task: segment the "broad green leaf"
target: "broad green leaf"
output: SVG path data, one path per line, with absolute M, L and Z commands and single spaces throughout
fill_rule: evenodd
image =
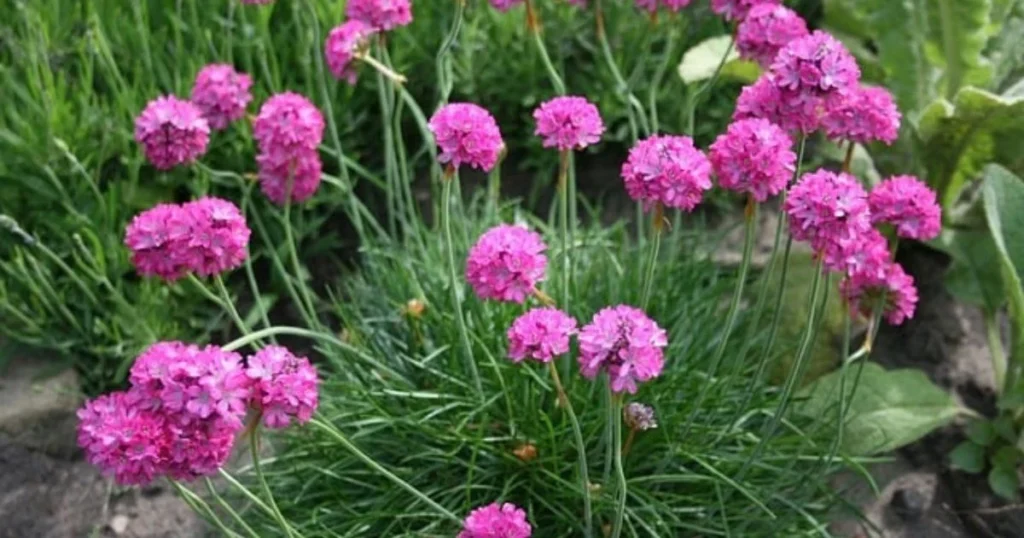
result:
M 1019 491 L 1020 487 L 1016 467 L 1000 466 L 994 466 L 988 474 L 988 482 L 993 492 L 1007 500 L 1016 501 L 1019 497 Z
M 869 24 L 875 29 L 875 40 L 878 50 L 878 57 L 886 76 L 885 83 L 893 93 L 900 107 L 908 116 L 933 98 L 935 90 L 932 80 L 935 67 L 929 64 L 922 45 L 927 38 L 928 31 L 924 10 L 928 0 L 865 0 L 870 6 Z
M 874 36 L 874 30 L 869 24 L 869 13 L 867 9 L 869 2 L 854 0 L 824 0 L 824 22 L 832 30 L 837 30 L 846 34 L 868 40 Z
M 965 433 L 969 440 L 978 445 L 987 446 L 991 444 L 995 438 L 996 432 L 991 422 L 987 420 L 976 420 L 967 425 Z
M 727 58 L 721 72 L 721 76 L 744 82 L 753 82 L 760 74 L 760 68 L 754 63 L 740 60 L 738 52 L 732 44 L 732 36 L 724 35 L 706 39 L 687 51 L 678 67 L 678 72 L 683 81 L 688 84 L 712 78 L 716 70 L 722 61 L 723 55 Z
M 850 455 L 867 455 L 886 452 L 909 444 L 951 421 L 962 411 L 951 395 L 931 382 L 924 373 L 913 369 L 887 370 L 874 362 L 864 363 L 858 390 L 850 398 L 842 449 Z M 842 372 L 833 372 L 821 378 L 803 390 L 806 401 L 797 409 L 810 417 L 823 418 L 835 416 Z M 860 365 L 855 365 L 849 372 L 854 372 Z
M 992 65 L 982 54 L 991 35 L 992 0 L 925 0 L 929 38 L 925 43 L 925 54 L 930 64 L 937 66 L 942 75 L 939 80 L 943 95 L 950 99 L 963 87 L 971 85 L 985 88 L 992 76 Z
M 994 242 L 987 230 L 958 230 L 946 228 L 932 245 L 950 255 L 953 261 L 945 279 L 947 289 L 959 300 L 978 306 L 989 312 L 997 311 L 1006 302 L 1000 267 L 998 260 L 999 254 Z
M 1008 300 L 1011 331 L 1011 344 L 1008 353 L 1011 370 L 1020 371 L 1024 366 L 1024 292 L 1020 277 L 1024 264 L 1024 181 L 999 165 L 989 165 L 985 170 L 985 178 L 982 191 L 989 230 L 1000 254 L 1000 263 L 1005 290 Z
M 984 447 L 971 441 L 964 441 L 957 446 L 950 454 L 950 459 L 953 466 L 966 472 L 971 473 L 979 473 L 984 470 L 985 464 L 985 451 Z

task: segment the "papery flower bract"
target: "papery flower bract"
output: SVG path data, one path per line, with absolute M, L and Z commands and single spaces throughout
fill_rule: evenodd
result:
M 322 163 L 318 151 L 314 149 L 299 148 L 288 152 L 266 152 L 257 156 L 258 174 L 261 190 L 272 202 L 282 206 L 290 202 L 299 203 L 311 198 L 318 189 L 322 178 Z
M 511 503 L 493 504 L 473 509 L 463 523 L 463 530 L 459 533 L 457 538 L 531 538 L 532 528 L 528 522 L 524 511 Z
M 733 117 L 734 120 L 757 118 L 765 119 L 781 127 L 788 132 L 796 132 L 809 133 L 819 128 L 823 111 L 821 101 L 815 98 L 807 98 L 797 93 L 780 91 L 768 76 L 762 76 L 753 84 L 743 88 L 737 102 Z
M 720 15 L 725 19 L 731 21 L 736 21 L 743 20 L 751 9 L 756 6 L 765 4 L 772 5 L 776 5 L 781 4 L 782 0 L 711 0 L 711 7 L 713 12 Z
M 658 426 L 654 410 L 651 406 L 637 402 L 631 402 L 623 408 L 623 420 L 626 426 L 632 430 L 637 431 L 644 431 L 657 428 Z
M 809 99 L 815 97 L 828 100 L 839 98 L 856 87 L 860 78 L 860 71 L 855 60 L 843 44 L 824 31 L 816 31 L 811 34 L 791 41 L 780 49 L 770 67 L 769 76 L 775 86 L 783 92 L 794 92 Z M 826 101 L 826 108 L 830 104 Z
M 656 203 L 690 212 L 701 202 L 704 191 L 711 189 L 711 164 L 702 152 L 695 148 L 691 138 L 683 136 L 655 135 L 635 143 L 621 172 L 628 193 L 634 200 L 643 201 L 648 208 Z
M 354 19 L 347 21 L 331 30 L 325 41 L 324 50 L 328 67 L 335 78 L 342 79 L 351 84 L 356 84 L 358 74 L 355 62 L 357 53 L 368 46 L 369 38 L 375 34 L 377 30 L 360 20 Z
M 191 94 L 191 100 L 201 111 L 212 129 L 218 130 L 226 128 L 230 123 L 242 118 L 249 103 L 253 99 L 251 94 L 252 80 L 250 76 L 236 71 L 230 64 L 210 64 L 201 69 L 197 75 Z
M 465 164 L 488 172 L 494 168 L 505 145 L 494 117 L 485 109 L 473 103 L 450 103 L 440 108 L 429 120 L 429 128 L 441 150 L 438 160 L 443 163 L 448 163 L 457 168 Z
M 489 0 L 490 4 L 496 9 L 500 11 L 505 12 L 512 8 L 514 6 L 520 4 L 524 2 L 524 0 Z
M 894 226 L 898 236 L 905 238 L 926 241 L 937 237 L 941 230 L 941 209 L 937 202 L 935 192 L 914 176 L 903 175 L 890 178 L 875 186 L 869 196 L 872 223 L 886 223 Z
M 898 136 L 901 117 L 891 93 L 884 88 L 864 86 L 860 86 L 853 89 L 841 99 L 837 106 L 828 111 L 822 120 L 822 127 L 830 138 L 851 141 L 863 144 L 875 141 L 880 141 L 890 145 Z
M 598 142 L 605 129 L 604 125 L 597 108 L 585 98 L 576 96 L 560 96 L 542 103 L 534 110 L 533 115 L 536 122 L 535 134 L 542 137 L 544 147 L 557 148 L 562 151 L 581 150 L 590 145 Z
M 525 359 L 532 359 L 544 363 L 550 362 L 554 357 L 568 352 L 571 335 L 577 333 L 577 321 L 561 310 L 551 307 L 540 307 L 532 309 L 515 319 L 507 333 L 509 344 L 508 356 L 515 362 L 520 362 Z
M 764 119 L 753 118 L 734 122 L 728 126 L 727 131 L 718 137 L 709 149 L 709 159 L 721 186 L 726 189 L 749 194 L 758 202 L 763 202 L 784 190 L 794 173 L 796 156 L 792 149 L 792 140 L 781 128 Z
M 171 224 L 180 218 L 181 207 L 173 204 L 159 204 L 135 216 L 126 228 L 124 243 L 132 252 L 131 260 L 138 273 L 144 276 L 156 276 L 168 281 L 173 281 L 185 275 L 187 271 L 182 259 L 181 246 L 185 237 L 185 230 L 175 229 Z
M 866 316 L 870 315 L 878 300 L 885 297 L 882 313 L 891 325 L 901 325 L 905 320 L 913 318 L 918 300 L 918 293 L 912 277 L 906 273 L 900 265 L 894 262 L 888 262 L 881 270 L 851 274 L 841 282 L 840 287 L 842 293 L 854 312 L 859 311 Z
M 205 153 L 208 146 L 210 127 L 202 112 L 196 105 L 172 96 L 162 96 L 150 102 L 135 120 L 135 139 L 142 147 L 147 158 L 156 168 L 164 170 L 183 164 L 192 163 Z
M 524 227 L 504 224 L 494 227 L 483 233 L 468 253 L 466 267 L 466 278 L 480 298 L 522 303 L 526 297 L 534 292 L 537 283 L 544 279 L 547 262 L 544 252 L 547 248 L 540 235 Z
M 213 197 L 206 197 L 184 204 L 178 214 L 182 220 L 181 225 L 187 227 L 188 231 L 179 246 L 182 264 L 189 270 L 204 276 L 212 276 L 240 267 L 247 257 L 247 247 L 251 232 L 239 208 L 229 201 Z
M 351 19 L 359 20 L 381 31 L 387 31 L 397 27 L 408 25 L 412 22 L 411 0 L 349 0 L 346 7 L 346 16 Z
M 321 112 L 304 96 L 290 92 L 284 92 L 271 97 L 262 105 L 254 123 L 253 134 L 262 153 L 290 152 L 301 149 L 315 150 L 321 142 L 325 125 Z
M 582 375 L 589 379 L 594 379 L 603 368 L 607 371 L 613 391 L 635 393 L 637 389 L 637 382 L 646 382 L 660 375 L 664 364 L 663 349 L 667 344 L 667 334 L 641 310 L 627 305 L 603 308 L 595 315 L 590 324 L 583 327 L 578 336 L 580 352 L 579 361 Z
M 763 67 L 770 66 L 780 49 L 795 39 L 807 36 L 809 32 L 805 20 L 796 13 L 787 7 L 770 3 L 763 3 L 753 7 L 747 16 L 738 26 L 736 37 L 736 45 L 741 57 L 755 61 Z
M 790 224 L 790 232 L 794 239 L 808 241 L 817 252 L 824 253 L 841 241 L 850 240 L 863 233 L 870 227 L 870 213 L 867 200 L 867 194 L 856 179 L 848 174 L 821 170 L 804 175 L 790 190 L 784 205 Z
M 269 428 L 286 428 L 293 420 L 299 424 L 304 424 L 310 420 L 318 405 L 318 378 L 316 370 L 306 357 L 298 357 L 282 346 L 269 345 L 247 359 L 248 367 L 245 372 L 252 384 L 253 394 L 253 405 L 260 411 L 264 425 Z
M 115 480 L 122 485 L 139 485 L 149 483 L 163 473 L 169 450 L 170 441 L 166 430 L 164 417 L 157 413 L 134 406 L 132 398 L 125 392 L 114 392 L 89 400 L 77 413 L 78 420 L 77 437 L 79 446 L 84 449 L 87 461 L 98 468 L 105 474 L 114 476 Z

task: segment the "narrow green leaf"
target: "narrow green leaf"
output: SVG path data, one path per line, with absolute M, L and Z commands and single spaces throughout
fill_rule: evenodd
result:
M 983 471 L 985 466 L 985 448 L 971 441 L 964 441 L 957 446 L 950 454 L 950 459 L 953 466 L 966 472 L 971 473 L 979 473 Z

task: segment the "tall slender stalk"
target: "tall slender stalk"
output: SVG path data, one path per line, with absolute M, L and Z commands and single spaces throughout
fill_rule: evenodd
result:
M 639 134 L 636 130 L 637 124 L 646 135 L 652 133 L 651 128 L 639 99 L 633 94 L 629 84 L 624 78 L 616 62 L 607 38 L 602 4 L 602 0 L 595 0 L 595 15 L 597 27 L 596 32 L 603 57 L 616 83 L 616 89 L 625 103 L 631 127 L 633 131 L 632 136 L 634 140 L 639 139 Z
M 687 125 L 686 134 L 693 135 L 695 128 L 695 114 L 697 106 L 699 105 L 702 97 L 712 89 L 717 82 L 732 50 L 735 44 L 735 28 L 733 29 L 733 35 L 724 54 L 720 59 L 718 64 L 710 79 L 694 91 L 689 92 L 687 98 L 687 112 L 686 117 Z
M 549 362 L 548 365 L 552 380 L 556 388 L 558 401 L 566 409 L 573 431 L 577 452 L 580 487 L 584 505 L 584 536 L 588 538 L 592 537 L 592 509 L 589 474 L 585 443 L 580 425 L 572 404 L 566 392 L 554 362 Z
M 652 230 L 653 238 L 650 249 L 646 267 L 646 271 L 642 287 L 642 296 L 640 305 L 641 309 L 646 310 L 648 306 L 661 244 L 663 229 L 663 218 L 664 220 L 663 206 L 660 202 L 656 202 L 654 213 L 652 220 Z
M 290 192 L 289 191 L 282 218 L 285 235 L 285 240 L 295 275 L 299 292 L 311 319 L 315 323 L 317 327 L 321 326 L 316 310 L 312 295 L 306 282 L 302 275 L 301 262 L 298 253 L 295 239 L 291 223 L 291 209 L 292 205 Z
M 623 442 L 622 437 L 622 421 L 623 401 L 622 397 L 612 395 L 610 399 L 613 403 L 609 409 L 617 415 L 613 418 L 613 454 L 615 470 L 617 481 L 617 498 L 616 509 L 610 538 L 619 538 L 622 531 L 628 488 L 622 461 Z M 610 384 L 608 390 L 612 390 Z
M 251 455 L 253 462 L 253 466 L 257 479 L 264 494 L 267 498 L 267 502 L 271 510 L 273 517 L 288 537 L 293 537 L 300 536 L 292 528 L 284 517 L 277 504 L 262 469 L 261 461 L 259 451 L 259 436 L 260 428 L 258 424 L 252 427 L 250 436 L 250 443 Z
M 460 336 L 462 350 L 467 368 L 470 372 L 479 396 L 483 398 L 482 383 L 476 363 L 473 356 L 469 335 L 465 320 L 463 307 L 459 291 L 462 287 L 462 282 L 459 278 L 459 273 L 456 261 L 455 248 L 451 222 L 452 184 L 458 180 L 458 171 L 451 168 L 443 180 L 441 219 L 448 262 L 449 278 L 449 285 L 451 292 L 452 306 Z
M 570 311 L 570 284 L 572 268 L 571 261 L 572 239 L 569 228 L 569 201 L 568 184 L 569 150 L 562 150 L 559 155 L 559 171 L 557 188 L 559 203 L 559 225 L 562 248 L 561 257 L 562 276 L 561 289 L 561 306 L 565 311 Z

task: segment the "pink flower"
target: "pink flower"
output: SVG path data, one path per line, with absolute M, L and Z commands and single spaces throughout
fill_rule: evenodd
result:
M 163 96 L 149 102 L 145 108 L 135 120 L 135 139 L 142 147 L 147 158 L 156 168 L 164 170 L 170 169 L 178 165 L 192 163 L 205 153 L 208 145 L 210 128 L 200 109 L 192 103 L 170 96 Z
M 543 147 L 553 147 L 563 151 L 568 151 L 574 149 L 581 150 L 590 145 L 598 142 L 605 128 L 597 108 L 583 97 L 571 96 L 560 96 L 544 102 L 534 110 L 533 116 L 537 124 L 535 134 L 543 138 Z
M 891 325 L 900 325 L 907 319 L 913 318 L 918 300 L 918 294 L 912 277 L 906 274 L 900 265 L 893 262 L 888 262 L 878 271 L 861 272 L 852 274 L 841 282 L 841 291 L 854 312 L 859 311 L 865 316 L 870 315 L 877 302 L 884 297 L 885 302 L 881 311 Z
M 226 462 L 231 453 L 239 428 L 235 425 L 230 425 L 221 420 L 209 420 L 207 421 L 195 421 L 185 424 L 170 422 L 166 423 L 168 439 L 170 443 L 164 472 L 174 480 L 190 481 L 200 477 L 214 475 Z
M 608 373 L 613 391 L 635 393 L 637 389 L 637 382 L 646 382 L 660 375 L 664 364 L 663 349 L 667 344 L 667 334 L 640 309 L 624 305 L 601 309 L 589 324 L 583 327 L 578 337 L 580 352 L 579 360 L 582 375 L 589 379 L 595 378 L 603 367 Z
M 758 202 L 763 202 L 784 190 L 794 173 L 796 156 L 792 149 L 792 141 L 780 127 L 764 119 L 746 119 L 731 123 L 726 132 L 718 137 L 709 149 L 709 159 L 721 186 L 726 189 L 749 194 Z
M 496 9 L 503 12 L 506 12 L 514 6 L 523 3 L 524 0 L 490 0 L 490 4 Z
M 509 343 L 509 358 L 518 363 L 528 358 L 544 363 L 550 362 L 554 357 L 568 352 L 570 336 L 577 331 L 577 321 L 562 311 L 552 307 L 541 307 L 532 309 L 517 318 L 507 332 Z
M 329 68 L 335 78 L 342 79 L 353 85 L 357 82 L 358 74 L 355 63 L 357 53 L 367 47 L 369 38 L 375 34 L 377 30 L 360 20 L 352 19 L 332 29 L 325 41 L 324 47 L 326 60 Z
M 854 58 L 840 42 L 824 31 L 816 31 L 809 35 L 791 41 L 780 50 L 771 65 L 769 75 L 773 83 L 780 91 L 796 93 L 808 98 L 815 98 L 825 99 L 827 108 L 830 101 L 837 99 L 856 88 L 860 78 L 860 71 Z
M 409 25 L 412 21 L 411 0 L 349 0 L 346 9 L 346 16 L 351 19 L 359 20 L 381 31 L 387 31 L 397 27 Z
M 863 233 L 870 227 L 870 217 L 866 193 L 857 180 L 848 174 L 820 170 L 805 175 L 790 190 L 784 205 L 790 224 L 790 232 L 794 239 L 807 241 L 820 253 L 825 252 L 841 241 L 850 240 Z
M 471 103 L 451 103 L 442 107 L 430 118 L 429 127 L 441 151 L 438 160 L 443 163 L 448 163 L 457 168 L 465 164 L 488 172 L 494 168 L 504 148 L 504 144 L 501 134 L 494 118 L 486 109 Z
M 224 129 L 232 122 L 242 118 L 249 103 L 252 99 L 251 93 L 252 81 L 249 75 L 235 71 L 230 64 L 210 64 L 201 69 L 198 74 L 191 93 L 191 100 L 201 111 L 212 129 L 217 130 Z
M 312 197 L 318 189 L 322 175 L 322 164 L 319 153 L 315 149 L 297 148 L 289 152 L 268 152 L 257 155 L 258 175 L 262 192 L 274 203 L 282 206 L 288 203 L 300 203 Z
M 872 223 L 886 223 L 895 226 L 897 234 L 904 238 L 926 241 L 937 237 L 941 230 L 941 210 L 936 200 L 936 193 L 914 176 L 901 175 L 889 178 L 875 187 L 870 194 L 869 201 Z
M 133 217 L 126 230 L 124 243 L 132 252 L 131 261 L 140 275 L 147 276 L 155 276 L 171 282 L 185 275 L 187 271 L 181 259 L 179 246 L 184 239 L 184 231 L 176 229 L 171 224 L 178 219 L 181 212 L 180 206 L 172 204 L 159 204 Z
M 795 12 L 784 6 L 769 2 L 753 6 L 746 18 L 738 25 L 736 41 L 738 51 L 742 58 L 753 60 L 765 67 L 770 66 L 781 48 L 793 40 L 807 36 L 809 32 L 805 21 Z
M 540 235 L 524 227 L 503 224 L 491 228 L 483 234 L 469 252 L 466 268 L 466 278 L 480 298 L 522 303 L 526 297 L 534 292 L 536 284 L 544 279 L 547 262 L 544 252 L 547 248 Z
M 730 21 L 736 21 L 743 20 L 751 9 L 756 6 L 765 4 L 772 5 L 780 5 L 782 0 L 711 0 L 711 9 L 717 14 Z
M 636 6 L 640 9 L 645 10 L 652 14 L 656 12 L 660 4 L 672 11 L 677 12 L 690 4 L 691 0 L 635 0 Z
M 823 120 L 823 128 L 830 138 L 852 141 L 864 144 L 874 141 L 881 141 L 887 144 L 894 142 L 898 136 L 901 118 L 892 95 L 884 88 L 858 86 L 845 95 L 836 107 L 828 111 Z
M 512 503 L 493 504 L 474 509 L 464 521 L 463 530 L 459 533 L 457 538 L 530 538 L 532 529 L 526 518 L 526 513 Z
M 637 143 L 630 151 L 629 156 L 622 169 L 622 174 L 628 194 L 635 200 L 642 201 L 648 208 L 657 203 L 661 203 L 668 207 L 691 211 L 700 203 L 704 192 L 712 187 L 710 178 L 711 166 L 705 155 L 695 148 L 691 138 L 683 136 L 654 135 Z
M 759 118 L 767 120 L 781 127 L 788 132 L 810 133 L 819 128 L 823 109 L 822 103 L 817 98 L 808 98 L 798 93 L 779 91 L 769 76 L 762 76 L 753 84 L 743 88 L 737 102 L 733 120 Z
M 298 149 L 315 150 L 321 142 L 325 125 L 323 117 L 319 110 L 306 97 L 290 92 L 284 92 L 271 97 L 263 104 L 254 123 L 253 134 L 262 153 L 290 153 Z
M 892 259 L 887 240 L 874 228 L 870 227 L 849 237 L 842 238 L 828 245 L 822 254 L 825 265 L 829 270 L 845 274 L 858 274 L 865 275 L 874 273 L 874 278 L 883 278 L 882 272 Z
M 269 428 L 286 428 L 293 420 L 302 425 L 310 420 L 318 405 L 318 378 L 316 370 L 306 357 L 297 357 L 284 347 L 273 345 L 269 345 L 247 359 L 248 367 L 245 373 L 253 386 L 253 405 L 261 412 L 264 425 Z
M 112 475 L 118 483 L 125 485 L 147 484 L 162 474 L 169 451 L 169 444 L 163 417 L 158 414 L 133 406 L 131 397 L 125 392 L 114 392 L 89 401 L 78 412 L 78 444 L 84 449 L 87 460 L 107 475 Z
M 189 231 L 182 237 L 178 246 L 178 254 L 185 268 L 202 276 L 216 275 L 240 267 L 247 257 L 247 247 L 251 232 L 239 208 L 231 202 L 213 197 L 205 197 L 183 205 L 180 213 L 181 225 Z

